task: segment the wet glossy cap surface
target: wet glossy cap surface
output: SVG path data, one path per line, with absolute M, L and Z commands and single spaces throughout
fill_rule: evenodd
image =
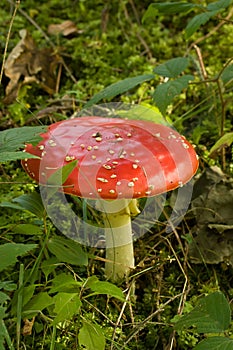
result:
M 26 171 L 36 182 L 46 185 L 50 176 L 65 165 L 77 159 L 77 164 L 63 185 L 63 192 L 86 198 L 102 198 L 106 199 L 125 198 L 136 198 L 152 196 L 172 190 L 188 182 L 198 169 L 198 158 L 192 145 L 182 136 L 174 130 L 166 126 L 147 121 L 137 120 L 127 120 L 115 118 L 89 117 L 81 117 L 63 121 L 50 125 L 47 132 L 41 135 L 43 139 L 37 146 L 26 145 L 25 151 L 38 156 L 42 159 L 30 159 L 22 161 L 23 166 Z

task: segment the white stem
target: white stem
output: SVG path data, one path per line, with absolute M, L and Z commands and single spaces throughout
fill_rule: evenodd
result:
M 134 261 L 133 240 L 132 236 L 131 215 L 137 215 L 139 212 L 136 200 L 127 200 L 105 201 L 101 202 L 105 227 L 106 253 L 105 274 L 107 279 L 109 279 L 114 282 L 122 281 L 124 278 L 128 276 L 131 271 L 135 266 Z

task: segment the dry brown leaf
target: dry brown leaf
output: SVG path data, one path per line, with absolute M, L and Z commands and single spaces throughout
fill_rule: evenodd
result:
M 24 319 L 24 325 L 22 329 L 22 334 L 25 336 L 31 335 L 32 333 L 32 329 L 34 324 L 35 318 L 34 316 L 31 321 L 27 319 Z
M 56 88 L 56 69 L 58 64 L 62 62 L 61 58 L 56 54 L 54 53 L 53 49 L 47 48 L 43 48 L 45 49 L 38 50 L 34 58 L 29 67 L 31 75 L 35 75 L 39 81 L 40 86 L 44 89 L 47 93 L 52 94 L 55 92 Z
M 35 49 L 35 44 L 33 40 L 26 30 L 24 28 L 19 32 L 21 39 L 11 52 L 8 57 L 5 63 L 4 70 L 5 74 L 10 80 L 6 88 L 6 95 L 15 94 L 16 90 L 18 90 L 18 83 L 22 75 L 23 76 L 28 76 L 28 65 L 27 63 L 32 61 L 32 54 Z
M 9 55 L 5 63 L 4 70 L 4 74 L 10 79 L 6 89 L 6 95 L 4 101 L 7 104 L 12 103 L 17 96 L 21 86 L 27 84 L 36 83 L 49 94 L 53 94 L 56 89 L 56 67 L 61 61 L 60 57 L 56 54 L 54 54 L 53 49 L 49 48 L 42 49 L 38 49 L 33 39 L 27 31 L 24 29 L 19 32 L 21 39 Z
M 217 264 L 221 262 L 224 262 L 233 266 L 233 190 L 233 179 L 227 177 L 219 168 L 215 167 L 207 168 L 205 171 L 197 181 L 194 186 L 194 193 L 195 197 L 192 203 L 192 209 L 195 215 L 196 224 L 193 228 L 193 240 L 189 247 L 189 254 L 192 261 L 196 263 L 203 263 L 203 261 L 210 264 Z
M 48 33 L 51 35 L 56 35 L 61 34 L 64 36 L 68 36 L 77 33 L 78 31 L 77 27 L 75 23 L 69 20 L 67 20 L 59 24 L 53 24 L 49 25 L 48 29 Z

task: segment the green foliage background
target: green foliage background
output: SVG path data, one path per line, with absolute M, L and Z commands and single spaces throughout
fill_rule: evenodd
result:
M 231 64 L 224 70 L 224 66 L 233 56 L 233 12 L 232 3 L 202 26 L 189 37 L 185 36 L 185 28 L 196 15 L 200 14 L 199 6 L 210 6 L 214 1 L 193 0 L 188 2 L 191 11 L 186 12 L 179 1 L 180 8 L 170 15 L 162 10 L 169 1 L 164 1 L 161 12 L 145 12 L 152 2 L 136 0 L 104 1 L 83 0 L 77 1 L 42 1 L 22 0 L 14 19 L 7 50 L 8 54 L 19 42 L 19 30 L 27 28 L 39 49 L 52 48 L 64 61 L 57 91 L 49 96 L 38 83 L 28 83 L 21 86 L 17 98 L 8 105 L 4 101 L 8 79 L 4 74 L 0 88 L 0 121 L 1 139 L 0 198 L 1 206 L 0 229 L 1 256 L 0 261 L 1 276 L 0 289 L 0 349 L 87 349 L 91 350 L 114 349 L 165 349 L 169 345 L 174 350 L 203 349 L 212 346 L 215 339 L 220 349 L 232 348 L 232 324 L 229 319 L 230 311 L 227 301 L 232 299 L 232 265 L 225 260 L 213 265 L 203 262 L 197 265 L 188 259 L 189 245 L 196 231 L 195 218 L 192 208 L 177 229 L 177 234 L 165 234 L 166 215 L 162 215 L 160 224 L 154 225 L 153 230 L 135 244 L 136 261 L 138 266 L 134 276 L 136 283 L 136 299 L 130 304 L 126 302 L 128 285 L 116 286 L 103 280 L 102 250 L 85 251 L 83 247 L 77 246 L 78 257 L 76 262 L 73 243 L 61 236 L 46 216 L 35 185 L 22 170 L 19 160 L 23 142 L 38 140 L 33 129 L 24 134 L 9 134 L 9 130 L 42 126 L 75 115 L 90 101 L 108 102 L 115 101 L 153 106 L 165 93 L 164 77 L 186 80 L 185 76 L 193 76 L 192 82 L 183 85 L 169 102 L 163 106 L 166 116 L 176 128 L 195 144 L 200 158 L 199 176 L 212 165 L 219 166 L 225 173 L 228 179 L 232 177 L 232 135 L 233 111 L 231 102 L 233 95 L 233 72 Z M 223 323 L 210 312 L 212 320 L 219 321 L 221 332 L 228 332 L 221 345 L 221 339 L 212 337 L 209 344 L 192 318 L 198 308 L 200 296 L 209 295 L 221 289 L 228 299 L 223 301 L 225 310 Z M 0 48 L 3 53 L 15 2 L 11 0 L 3 0 L 0 9 Z M 48 25 L 62 23 L 66 20 L 72 20 L 77 26 L 78 31 L 70 36 L 48 34 Z M 33 322 L 31 335 L 24 334 L 25 318 Z M 83 203 L 78 199 L 70 204 L 81 214 L 84 210 Z M 210 298 L 202 302 L 201 316 L 205 317 Z M 109 93 L 109 85 L 121 82 L 114 87 L 115 95 Z M 99 220 L 87 211 L 87 220 Z M 171 211 L 169 195 L 165 209 Z M 7 139 L 11 146 L 6 155 Z M 233 222 L 226 222 L 231 232 Z M 187 329 L 179 328 L 183 321 Z M 181 310 L 187 320 L 180 318 Z M 172 65 L 172 74 L 168 64 L 169 60 Z M 228 2 L 220 1 L 221 7 Z M 178 59 L 176 68 L 173 59 Z M 217 293 L 216 298 L 224 299 Z M 177 321 L 177 329 L 172 327 Z M 189 324 L 197 327 L 190 329 Z

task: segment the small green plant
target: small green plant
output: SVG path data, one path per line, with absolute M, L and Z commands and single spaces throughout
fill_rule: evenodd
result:
M 180 317 L 175 324 L 174 329 L 178 331 L 187 331 L 191 327 L 193 327 L 195 332 L 199 334 L 205 335 L 206 339 L 203 340 L 194 347 L 193 350 L 229 350 L 233 349 L 233 340 L 230 336 L 230 332 L 227 333 L 231 322 L 231 311 L 230 306 L 226 298 L 223 293 L 219 292 L 214 292 L 200 299 L 196 306 L 188 313 L 185 315 Z
M 30 143 L 35 144 L 39 142 L 41 138 L 39 134 L 46 130 L 46 126 L 38 126 L 34 127 L 26 127 L 14 128 L 6 130 L 0 132 L 0 164 L 9 161 L 14 161 L 19 159 L 32 158 L 36 157 L 26 152 L 22 152 L 26 142 Z

